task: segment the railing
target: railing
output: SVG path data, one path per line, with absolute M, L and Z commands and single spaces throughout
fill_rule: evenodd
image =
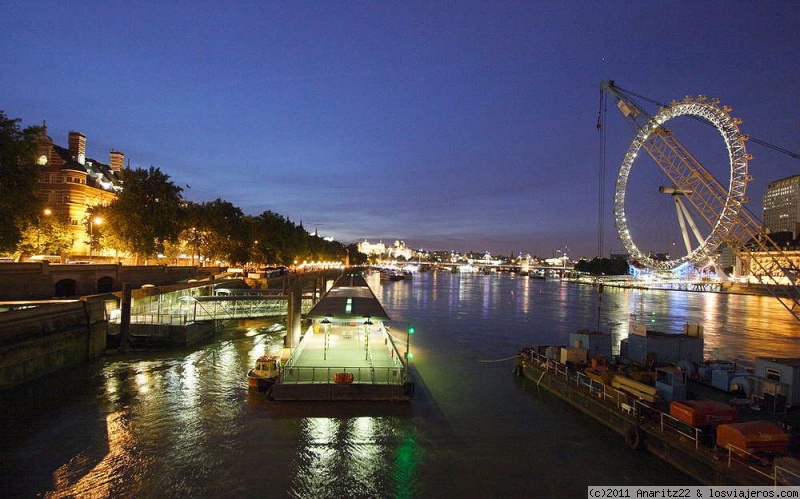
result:
M 550 374 L 567 383 L 586 390 L 593 396 L 601 397 L 603 401 L 614 406 L 620 411 L 636 418 L 637 422 L 645 420 L 658 420 L 658 425 L 648 425 L 649 430 L 677 434 L 693 443 L 696 450 L 700 449 L 702 431 L 701 429 L 685 423 L 631 395 L 590 378 L 583 373 L 577 371 L 562 363 L 541 354 L 537 351 L 531 351 L 529 356 L 528 361 L 537 365 L 539 369 L 543 370 L 542 376 Z M 732 467 L 734 463 L 745 466 L 760 475 L 771 480 L 777 486 L 779 472 L 797 478 L 800 482 L 800 475 L 796 472 L 774 464 L 769 472 L 753 467 L 752 462 L 765 463 L 762 457 L 729 444 L 726 448 L 728 452 L 727 467 Z M 537 383 L 541 382 L 541 376 Z
M 358 384 L 398 385 L 403 383 L 405 378 L 405 369 L 398 367 L 385 367 L 381 368 L 369 367 L 290 367 L 286 366 L 281 371 L 279 383 L 286 384 L 335 384 L 334 376 L 338 373 L 353 373 L 353 383 Z
M 702 431 L 698 428 L 687 424 L 668 414 L 661 412 L 660 415 L 660 429 L 663 433 L 667 428 L 692 441 L 694 441 L 695 449 L 699 449 L 700 445 L 700 438 Z
M 727 466 L 730 468 L 735 462 L 746 467 L 752 471 L 768 479 L 772 480 L 774 485 L 778 485 L 778 475 L 782 473 L 784 476 L 789 475 L 800 481 L 800 476 L 796 472 L 774 464 L 769 473 L 752 465 L 754 461 L 760 463 L 765 464 L 765 460 L 763 457 L 728 443 L 726 449 L 728 452 Z
M 313 333 L 308 331 L 302 335 L 297 345 L 292 352 L 289 358 L 284 365 L 284 372 L 288 368 L 293 368 L 294 362 L 298 359 L 305 348 L 306 344 L 310 339 Z
M 165 313 L 144 313 L 136 314 L 131 316 L 131 324 L 159 324 L 184 325 L 194 321 L 190 314 L 176 313 Z M 119 323 L 120 319 L 119 318 L 109 321 L 113 323 Z

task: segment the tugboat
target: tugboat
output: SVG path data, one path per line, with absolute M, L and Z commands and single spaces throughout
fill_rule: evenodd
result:
M 279 355 L 264 356 L 259 357 L 256 362 L 254 368 L 249 371 L 247 375 L 248 381 L 248 387 L 250 391 L 259 392 L 265 392 L 269 390 L 276 381 L 280 372 L 281 364 L 281 359 Z

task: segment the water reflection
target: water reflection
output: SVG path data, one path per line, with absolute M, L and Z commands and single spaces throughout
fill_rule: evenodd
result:
M 800 325 L 773 297 L 765 296 L 731 295 L 717 293 L 624 289 L 606 287 L 601 296 L 594 287 L 554 281 L 531 280 L 511 275 L 486 276 L 439 273 L 421 273 L 411 282 L 384 286 L 379 297 L 397 320 L 416 323 L 425 329 L 439 334 L 442 324 L 451 322 L 454 317 L 462 324 L 479 324 L 487 332 L 504 330 L 511 336 L 496 345 L 511 344 L 514 337 L 518 346 L 529 343 L 554 344 L 567 344 L 569 333 L 584 327 L 613 333 L 614 351 L 618 351 L 619 341 L 627 336 L 629 320 L 632 314 L 647 325 L 648 329 L 670 333 L 681 333 L 687 323 L 704 326 L 706 358 L 753 361 L 756 356 L 800 356 Z M 462 327 L 452 330 L 456 342 L 465 333 Z M 428 292 L 439 299 L 430 301 L 426 299 Z M 412 286 L 420 292 L 408 293 Z
M 0 430 L 5 445 L 0 449 L 0 490 L 12 497 L 256 497 L 263 496 L 330 497 L 441 497 L 475 495 L 512 496 L 538 490 L 576 496 L 590 483 L 649 484 L 683 484 L 688 479 L 650 456 L 628 451 L 620 437 L 512 376 L 506 360 L 527 344 L 566 344 L 569 333 L 583 327 L 612 331 L 617 341 L 628 334 L 628 316 L 635 313 L 653 329 L 678 333 L 686 322 L 704 325 L 707 357 L 751 360 L 757 355 L 800 356 L 796 320 L 770 297 L 632 290 L 606 288 L 601 300 L 593 287 L 518 277 L 422 273 L 412 280 L 384 284 L 375 292 L 399 327 L 392 331 L 402 344 L 408 322 L 418 327 L 411 344 L 417 393 L 412 404 L 390 405 L 275 404 L 262 397 L 248 397 L 245 375 L 257 357 L 282 348 L 281 331 L 253 333 L 251 323 L 196 349 L 110 357 L 1 395 Z M 561 470 L 578 470 L 567 483 L 551 471 L 554 461 Z
M 346 418 L 337 417 L 303 418 L 297 452 L 292 464 L 293 472 L 291 491 L 293 496 L 306 498 L 373 497 L 412 497 L 417 478 L 415 468 L 419 458 L 419 449 L 413 436 L 400 434 L 398 421 L 392 418 L 362 416 Z
M 131 422 L 123 412 L 116 412 L 108 415 L 106 419 L 107 445 L 107 453 L 93 466 L 91 465 L 94 449 L 90 448 L 74 457 L 67 463 L 55 470 L 53 474 L 54 489 L 44 495 L 49 498 L 70 498 L 75 497 L 98 498 L 106 498 L 118 495 L 135 496 L 140 491 L 146 465 L 146 461 L 138 457 L 131 429 Z M 125 481 L 120 481 L 119 478 L 123 469 L 127 477 Z

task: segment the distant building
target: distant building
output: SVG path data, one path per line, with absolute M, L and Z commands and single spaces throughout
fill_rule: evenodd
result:
M 411 260 L 414 255 L 414 251 L 410 248 L 407 247 L 403 241 L 395 241 L 393 245 L 388 247 L 383 243 L 381 242 L 374 244 L 365 239 L 363 242 L 358 243 L 358 251 L 369 256 L 373 256 L 379 259 L 387 258 L 396 260 L 399 259 Z
M 413 250 L 405 245 L 404 241 L 395 241 L 392 247 L 388 249 L 388 256 L 394 259 L 401 259 L 410 260 L 413 258 L 414 254 Z
M 67 257 L 88 255 L 90 253 L 86 228 L 87 211 L 89 207 L 110 203 L 122 189 L 119 175 L 124 165 L 124 153 L 114 150 L 110 150 L 108 164 L 86 156 L 86 136 L 76 131 L 69 132 L 67 148 L 54 144 L 52 139 L 47 135 L 45 127 L 40 138 L 35 161 L 41 169 L 39 180 L 36 189 L 36 194 L 56 216 L 66 216 L 72 227 L 73 243 Z
M 358 251 L 369 256 L 382 256 L 386 250 L 386 246 L 381 242 L 374 244 L 365 239 L 363 242 L 358 242 Z
M 800 231 L 800 174 L 769 183 L 763 202 L 763 213 L 762 220 L 767 229 L 767 233 L 788 232 L 793 233 L 793 238 L 797 239 Z

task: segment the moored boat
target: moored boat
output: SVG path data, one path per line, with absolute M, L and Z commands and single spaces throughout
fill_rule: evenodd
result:
M 262 392 L 269 390 L 276 381 L 279 375 L 281 366 L 281 359 L 279 355 L 264 356 L 259 357 L 256 362 L 254 368 L 249 371 L 247 375 L 248 381 L 248 390 Z

